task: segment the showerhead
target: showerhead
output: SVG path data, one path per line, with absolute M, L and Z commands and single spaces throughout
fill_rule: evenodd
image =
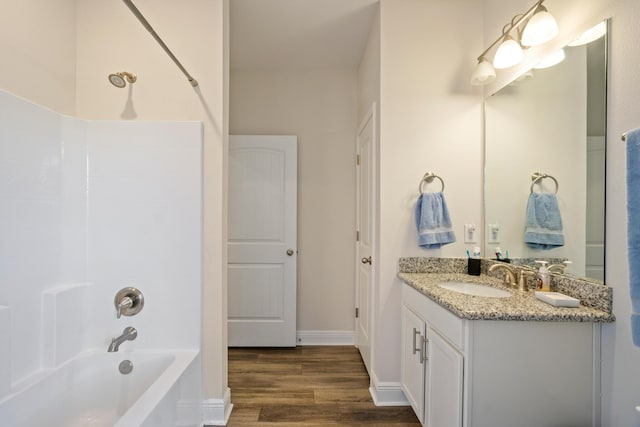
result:
M 132 83 L 136 82 L 137 78 L 135 74 L 127 72 L 119 72 L 115 73 L 109 74 L 108 78 L 111 84 L 118 88 L 124 88 L 127 82 Z

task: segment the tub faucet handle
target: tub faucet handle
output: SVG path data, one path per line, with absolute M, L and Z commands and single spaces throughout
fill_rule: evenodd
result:
M 122 313 L 124 309 L 126 309 L 131 308 L 133 304 L 133 300 L 129 297 L 124 297 L 116 306 L 116 312 L 117 318 L 121 318 Z
M 141 291 L 134 287 L 126 287 L 117 292 L 114 301 L 114 305 L 116 309 L 116 315 L 119 319 L 122 315 L 127 316 L 132 316 L 140 312 L 144 305 L 144 298 Z

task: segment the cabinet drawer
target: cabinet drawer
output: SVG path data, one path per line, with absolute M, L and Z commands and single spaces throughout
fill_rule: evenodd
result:
M 402 297 L 402 303 L 420 315 L 427 323 L 452 344 L 459 349 L 464 351 L 464 320 L 458 317 L 410 286 L 403 282 Z

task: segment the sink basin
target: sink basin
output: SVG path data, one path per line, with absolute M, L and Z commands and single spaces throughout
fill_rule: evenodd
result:
M 476 296 L 498 298 L 503 298 L 510 297 L 511 293 L 507 291 L 489 286 L 479 284 L 464 282 L 447 282 L 439 284 L 439 286 L 445 289 L 464 294 Z

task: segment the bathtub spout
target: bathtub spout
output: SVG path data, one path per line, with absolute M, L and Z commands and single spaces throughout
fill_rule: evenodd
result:
M 108 348 L 108 352 L 116 352 L 119 350 L 119 346 L 125 341 L 130 340 L 134 340 L 137 336 L 137 330 L 132 327 L 126 327 L 123 331 L 122 335 L 116 338 L 113 338 Z

